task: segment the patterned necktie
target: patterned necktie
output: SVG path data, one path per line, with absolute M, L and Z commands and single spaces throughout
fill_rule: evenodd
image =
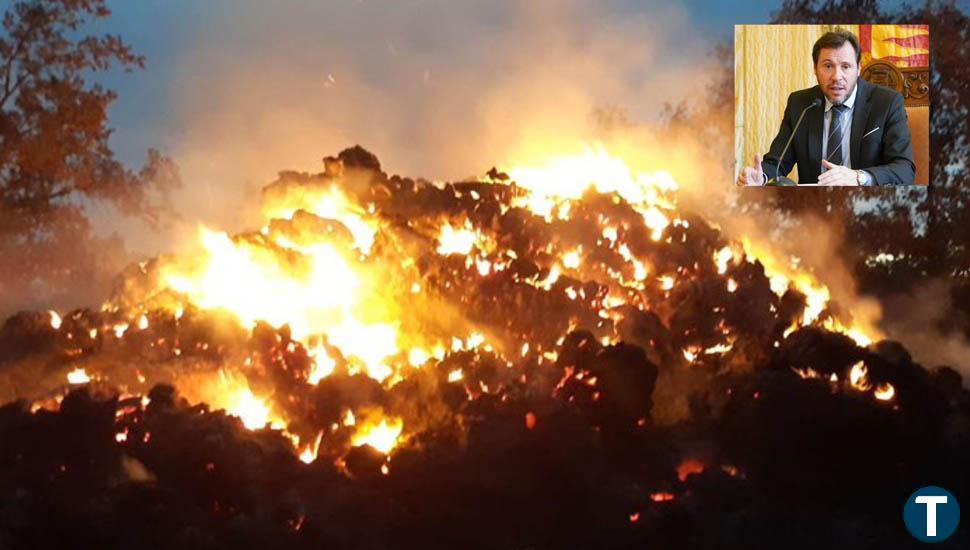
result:
M 843 133 L 842 115 L 849 108 L 844 105 L 834 105 L 831 109 L 830 132 L 827 143 L 826 159 L 833 164 L 838 165 L 843 165 L 843 153 L 842 149 Z

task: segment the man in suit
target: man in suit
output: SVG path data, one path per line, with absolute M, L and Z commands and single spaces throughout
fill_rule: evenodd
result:
M 763 161 L 761 155 L 756 155 L 753 167 L 745 167 L 739 172 L 738 185 L 763 185 L 776 175 L 785 176 L 797 163 L 799 183 L 817 183 L 821 185 L 913 185 L 915 171 L 910 134 L 902 96 L 894 90 L 872 84 L 859 77 L 860 48 L 856 37 L 850 32 L 838 31 L 825 33 L 815 44 L 812 51 L 818 85 L 790 94 L 779 131 Z M 783 160 L 780 157 L 799 117 L 808 108 Z

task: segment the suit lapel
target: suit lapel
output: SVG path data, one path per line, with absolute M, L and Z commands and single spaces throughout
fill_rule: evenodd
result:
M 808 158 L 811 163 L 811 171 L 815 173 L 815 177 L 817 178 L 822 169 L 822 117 L 825 116 L 825 102 L 819 106 L 811 109 L 805 114 L 805 122 L 808 127 Z
M 817 96 L 823 99 L 823 103 L 819 107 L 810 109 L 806 114 L 806 120 L 804 121 L 808 129 L 808 138 L 809 158 L 813 171 L 821 171 L 822 149 L 823 117 L 825 112 L 824 103 L 824 97 L 819 90 Z
M 858 92 L 854 106 L 850 138 L 850 150 L 852 167 L 856 167 L 861 165 L 861 142 L 864 134 L 869 112 L 869 103 L 871 96 L 871 87 L 865 80 L 860 77 L 857 81 Z

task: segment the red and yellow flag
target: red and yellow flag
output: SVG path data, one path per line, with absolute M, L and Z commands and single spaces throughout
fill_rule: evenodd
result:
M 874 60 L 881 60 L 890 62 L 901 68 L 929 67 L 929 25 L 859 25 L 859 36 L 863 66 Z

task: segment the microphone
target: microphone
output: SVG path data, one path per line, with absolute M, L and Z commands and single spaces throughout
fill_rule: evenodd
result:
M 780 158 L 777 158 L 776 169 L 776 177 L 767 181 L 765 185 L 778 186 L 793 186 L 797 184 L 788 177 L 781 178 L 779 174 L 780 165 L 783 160 L 793 138 L 799 127 L 801 122 L 807 111 L 815 107 L 822 105 L 823 101 L 819 98 L 815 98 L 808 106 L 803 109 L 789 138 L 781 154 Z

